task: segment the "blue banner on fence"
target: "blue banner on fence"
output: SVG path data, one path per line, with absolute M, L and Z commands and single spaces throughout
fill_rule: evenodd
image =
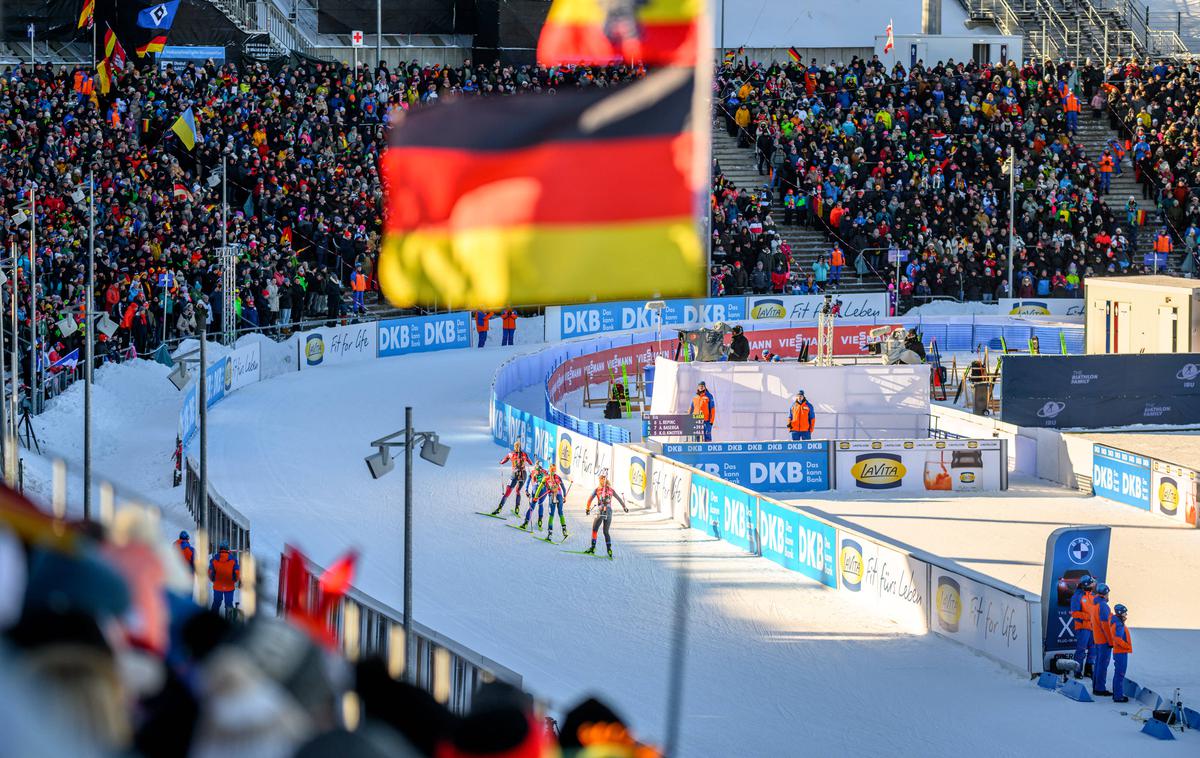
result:
M 1047 657 L 1076 650 L 1076 632 L 1070 614 L 1071 599 L 1081 578 L 1085 575 L 1091 576 L 1098 583 L 1106 580 L 1111 531 L 1110 527 L 1062 527 L 1052 532 L 1047 541 L 1043 574 L 1042 611 L 1043 651 Z
M 758 553 L 757 537 L 757 497 L 723 482 L 698 474 L 693 474 L 691 483 L 690 518 L 691 527 L 712 535 L 752 553 Z
M 1097 444 L 1093 447 L 1093 463 L 1092 482 L 1094 494 L 1119 502 L 1146 510 L 1150 509 L 1151 486 L 1150 481 L 1151 459 L 1139 455 Z
M 758 533 L 761 555 L 789 569 L 805 575 L 830 587 L 837 587 L 834 554 L 836 539 L 836 528 L 811 518 L 797 511 L 769 501 L 759 501 L 758 514 Z
M 470 317 L 466 311 L 432 316 L 385 320 L 378 323 L 378 357 L 388 357 L 413 353 L 470 347 Z
M 733 321 L 746 319 L 745 307 L 746 301 L 742 298 L 711 298 L 688 300 L 667 300 L 661 312 L 661 322 L 653 311 L 647 310 L 645 301 L 627 301 L 564 306 L 558 309 L 557 336 L 552 328 L 547 332 L 551 337 L 570 338 L 623 330 L 652 328 L 657 325 L 710 324 L 719 321 Z
M 830 455 L 830 442 L 825 440 L 791 442 L 776 442 L 664 444 L 663 455 L 692 466 L 732 483 L 760 492 L 824 491 L 830 489 L 829 463 Z
M 198 431 L 198 381 L 193 380 L 185 391 L 180 413 L 179 434 L 184 446 L 188 445 L 193 437 Z M 208 365 L 206 380 L 207 407 L 211 408 L 225 396 L 227 387 L 226 382 L 226 372 L 228 360 L 225 356 Z

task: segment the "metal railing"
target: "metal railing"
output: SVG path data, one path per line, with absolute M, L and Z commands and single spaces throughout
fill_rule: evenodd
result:
M 207 499 L 201 497 L 200 488 L 200 478 L 192 461 L 189 457 L 185 462 L 186 473 L 185 484 L 185 503 L 189 513 L 197 523 L 203 523 L 208 532 L 210 545 L 218 545 L 223 541 L 228 543 L 230 549 L 239 552 L 250 551 L 250 520 L 213 490 L 210 485 Z M 199 517 L 202 508 L 206 508 L 202 522 Z
M 469 711 L 475 691 L 482 683 L 498 680 L 520 688 L 523 680 L 519 674 L 413 620 L 412 626 L 414 639 L 407 649 L 413 651 L 412 671 L 415 685 L 425 690 L 458 715 Z M 352 587 L 331 611 L 330 628 L 350 657 L 378 656 L 388 661 L 394 675 L 404 669 L 404 652 L 403 613 Z M 308 560 L 305 591 L 311 608 L 316 606 L 320 598 L 319 576 L 324 572 L 321 567 Z M 281 554 L 276 612 L 283 614 L 283 599 L 287 597 L 288 556 Z

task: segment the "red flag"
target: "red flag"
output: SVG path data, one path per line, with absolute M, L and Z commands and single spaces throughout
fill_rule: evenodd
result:
M 307 633 L 315 641 L 329 648 L 336 648 L 338 643 L 331 624 L 331 613 L 338 603 L 350 589 L 357 555 L 353 550 L 336 561 L 331 568 L 325 571 L 319 580 L 315 580 L 308 568 L 308 559 L 295 547 L 288 545 L 285 549 L 284 564 L 281 569 L 279 594 L 282 600 L 283 615 L 293 624 Z
M 891 19 L 889 19 L 889 23 L 886 28 L 886 39 L 883 51 L 885 54 L 889 52 L 893 49 L 894 45 L 893 23 Z

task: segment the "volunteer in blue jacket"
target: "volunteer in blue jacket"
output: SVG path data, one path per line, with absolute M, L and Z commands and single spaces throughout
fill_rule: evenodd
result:
M 1111 634 L 1114 668 L 1113 686 L 1112 690 L 1114 702 L 1128 702 L 1129 698 L 1125 695 L 1124 687 L 1129 655 L 1132 651 L 1131 635 L 1126 623 L 1128 609 L 1122 604 L 1117 604 L 1113 609 L 1113 614 L 1111 626 Z

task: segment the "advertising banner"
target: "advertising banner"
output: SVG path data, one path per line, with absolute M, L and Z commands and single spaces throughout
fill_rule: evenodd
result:
M 760 500 L 758 510 L 758 530 L 759 554 L 784 567 L 802 574 L 831 588 L 837 588 L 834 553 L 836 542 L 836 529 L 796 510 L 768 500 Z
M 549 343 L 571 338 L 624 330 L 647 329 L 657 326 L 712 324 L 721 321 L 737 321 L 746 319 L 746 299 L 733 297 L 684 300 L 667 300 L 662 311 L 647 310 L 645 301 L 625 301 L 549 307 L 546 311 L 546 338 Z
M 752 494 L 701 474 L 693 474 L 691 479 L 690 514 L 691 528 L 700 530 L 749 552 L 758 554 L 757 527 L 757 512 L 758 498 Z
M 198 431 L 198 406 L 199 384 L 198 379 L 193 379 L 184 392 L 184 396 L 180 411 L 179 432 L 183 445 L 187 446 Z M 226 396 L 226 376 L 228 360 L 225 356 L 210 363 L 206 373 L 206 387 L 207 401 L 206 405 L 209 409 Z
M 668 443 L 663 445 L 663 455 L 695 467 L 731 483 L 760 492 L 791 492 L 824 491 L 830 489 L 829 466 L 830 444 L 828 440 L 809 441 L 724 443 Z
M 660 342 L 652 341 L 614 347 L 570 358 L 554 369 L 547 381 L 547 393 L 551 401 L 557 403 L 567 394 L 582 389 L 585 383 L 599 384 L 628 377 L 631 386 L 645 366 L 653 366 L 656 355 L 674 355 L 674 339 L 665 339 Z
M 316 329 L 301 335 L 299 363 L 301 370 L 334 364 L 377 358 L 377 327 L 375 323 L 363 323 L 337 327 Z
M 1106 579 L 1111 529 L 1105 526 L 1090 527 L 1064 527 L 1054 530 L 1047 539 L 1043 574 L 1041 627 L 1043 639 L 1043 664 L 1046 670 L 1054 670 L 1048 662 L 1065 653 L 1073 655 L 1076 645 L 1076 637 L 1070 613 L 1071 599 L 1081 577 L 1088 574 L 1099 583 Z
M 943 636 L 952 639 L 1026 672 L 1035 670 L 1034 662 L 1030 661 L 1030 624 L 1028 604 L 1025 599 L 985 585 L 934 565 L 930 565 L 930 584 L 932 599 L 930 630 Z
M 1197 471 L 1160 461 L 1152 460 L 1150 488 L 1151 498 L 1150 510 L 1154 513 L 1194 526 L 1197 524 Z
M 920 439 L 916 440 L 839 440 L 834 445 L 836 490 L 876 491 L 899 490 L 979 492 L 998 491 L 1007 488 L 1007 462 L 1002 440 Z
M 388 357 L 406 354 L 469 347 L 471 322 L 467 312 L 457 312 L 430 316 L 385 320 L 378 322 L 378 357 Z
M 1200 354 L 1148 354 L 1043 356 L 1006 355 L 1002 367 L 1002 385 L 1001 418 L 1004 422 L 1024 426 L 1064 428 L 1093 428 L 1143 424 L 1200 424 Z
M 654 461 L 650 455 L 638 451 L 627 445 L 612 445 L 612 469 L 610 477 L 610 483 L 614 490 L 623 497 L 631 510 L 651 507 L 649 482 Z
M 649 466 L 649 485 L 648 490 L 649 506 L 658 512 L 668 516 L 685 527 L 691 526 L 690 511 L 691 483 L 693 474 L 691 470 L 660 457 L 655 457 L 647 462 Z
M 1151 489 L 1150 459 L 1146 457 L 1094 443 L 1092 480 L 1093 494 L 1145 510 L 1150 510 Z
M 752 358 L 761 356 L 763 349 L 784 359 L 798 357 L 801 347 L 806 343 L 815 343 L 817 336 L 817 330 L 815 326 L 783 328 L 746 330 L 745 334 L 750 344 L 750 354 Z M 865 347 L 869 339 L 869 332 L 878 327 L 871 325 L 834 325 L 833 354 L 837 356 L 861 356 L 867 354 Z M 810 358 L 815 358 L 815 344 L 809 347 Z M 889 328 L 899 328 L 894 323 Z
M 929 564 L 914 557 L 844 530 L 839 530 L 838 568 L 841 589 L 870 606 L 880 613 L 912 629 L 927 630 L 929 619 L 928 589 L 929 585 Z
M 747 320 L 787 320 L 816 322 L 819 310 L 825 303 L 825 295 L 766 295 L 747 297 L 746 302 Z M 888 301 L 886 292 L 857 294 L 838 294 L 832 299 L 837 305 L 839 318 L 869 320 L 884 318 L 888 315 Z
M 999 311 L 1002 315 L 1025 316 L 1083 316 L 1085 312 L 1083 299 L 1060 299 L 1054 298 L 1034 299 L 999 298 Z
M 558 473 L 566 481 L 570 481 L 572 487 L 590 491 L 597 486 L 599 474 L 609 475 L 612 467 L 612 445 L 604 443 L 562 427 L 556 427 L 557 435 L 555 460 L 558 467 Z
M 260 381 L 261 375 L 261 344 L 254 342 L 237 348 L 232 351 L 226 356 L 225 381 L 225 391 L 228 393 L 247 385 Z

